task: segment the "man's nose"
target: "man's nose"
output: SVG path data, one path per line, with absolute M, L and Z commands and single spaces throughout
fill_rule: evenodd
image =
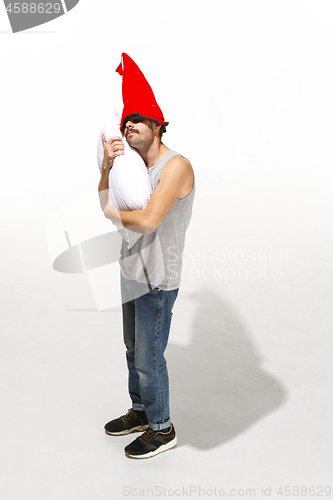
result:
M 129 120 L 126 124 L 125 128 L 133 128 L 133 123 L 130 121 Z

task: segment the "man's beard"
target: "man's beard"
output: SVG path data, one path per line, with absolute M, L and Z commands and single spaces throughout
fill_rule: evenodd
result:
M 147 136 L 142 137 L 142 135 L 137 132 L 133 132 L 133 134 L 129 136 L 128 140 L 128 144 L 133 148 L 137 150 L 140 154 L 140 152 L 144 153 L 147 152 L 153 143 L 154 139 L 154 138 L 153 134 L 151 137 Z

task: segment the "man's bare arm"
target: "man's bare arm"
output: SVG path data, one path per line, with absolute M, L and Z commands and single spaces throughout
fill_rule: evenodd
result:
M 193 180 L 193 171 L 189 162 L 179 155 L 168 162 L 160 176 L 160 182 L 152 194 L 147 207 L 143 210 L 119 211 L 113 208 L 111 202 L 104 208 L 104 215 L 115 223 L 121 223 L 124 227 L 143 234 L 150 234 L 156 229 L 167 213 L 178 196 L 183 187 Z

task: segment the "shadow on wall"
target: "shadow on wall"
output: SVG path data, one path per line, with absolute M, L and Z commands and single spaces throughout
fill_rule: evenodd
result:
M 235 314 L 218 295 L 206 289 L 190 296 L 199 306 L 193 321 L 193 333 L 191 345 L 184 347 L 169 343 L 166 353 L 170 377 L 170 399 L 172 419 L 175 423 L 180 446 L 188 444 L 199 449 L 206 450 L 216 447 L 236 437 L 262 418 L 277 408 L 286 399 L 286 392 L 278 381 L 261 367 L 262 360 L 255 351 L 254 345 L 248 337 L 246 330 Z

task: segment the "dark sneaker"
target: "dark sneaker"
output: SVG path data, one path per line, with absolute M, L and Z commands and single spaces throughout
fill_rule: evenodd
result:
M 140 432 L 145 431 L 148 427 L 148 420 L 145 411 L 136 411 L 132 409 L 129 409 L 126 415 L 122 416 L 107 423 L 104 427 L 106 433 L 112 435 L 126 435 L 135 432 Z
M 177 444 L 177 439 L 175 429 L 172 423 L 169 432 L 155 431 L 150 428 L 143 434 L 127 446 L 125 448 L 125 453 L 128 457 L 135 458 L 148 458 L 152 457 L 173 447 Z

